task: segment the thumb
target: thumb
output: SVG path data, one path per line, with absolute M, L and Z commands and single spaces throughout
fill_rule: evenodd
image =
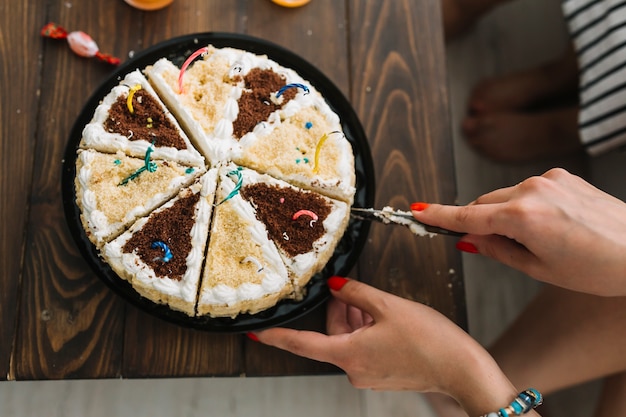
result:
M 335 298 L 341 301 L 345 304 L 355 307 L 369 314 L 375 320 L 382 318 L 383 311 L 383 307 L 389 304 L 388 297 L 397 297 L 395 296 L 358 281 L 353 280 L 342 277 L 335 276 L 328 279 L 328 284 Z

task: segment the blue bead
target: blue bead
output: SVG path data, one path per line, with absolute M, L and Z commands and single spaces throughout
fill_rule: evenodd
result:
M 523 405 L 518 402 L 516 398 L 511 404 L 511 408 L 512 407 L 514 412 L 516 415 L 520 415 L 524 410 L 524 409 Z

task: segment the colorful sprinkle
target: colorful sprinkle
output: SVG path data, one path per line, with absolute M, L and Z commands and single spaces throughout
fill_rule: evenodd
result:
M 279 89 L 275 97 L 278 98 L 288 89 L 291 88 L 300 88 L 304 90 L 305 94 L 308 94 L 310 91 L 308 87 L 302 84 L 294 83 L 290 84 L 288 84 Z
M 119 166 L 122 163 L 120 159 L 115 159 L 114 162 L 114 164 Z
M 287 241 L 289 240 L 289 237 L 286 232 L 283 232 L 283 239 Z
M 147 118 L 147 123 L 146 127 L 149 128 L 153 128 L 153 119 L 150 117 Z
M 191 54 L 183 64 L 179 73 L 178 82 L 179 94 L 183 94 L 183 77 L 185 72 L 187 68 L 191 63 L 194 59 L 201 55 L 208 53 L 209 49 L 208 47 L 203 47 Z
M 314 164 L 313 171 L 314 173 L 318 173 L 319 169 L 319 161 L 320 151 L 325 141 L 328 139 L 329 135 L 334 134 L 339 134 L 344 135 L 340 132 L 338 131 L 334 131 L 327 134 L 325 133 L 320 139 L 316 147 L 314 159 Z
M 131 139 L 134 135 L 134 134 L 132 130 L 128 130 L 129 134 L 128 133 L 127 139 Z
M 285 198 L 281 197 L 279 201 L 280 201 L 281 205 L 282 204 L 285 202 Z
M 313 123 L 309 121 L 308 120 L 305 124 L 305 127 L 307 130 L 312 128 L 313 127 Z
M 134 108 L 133 110 L 132 100 L 135 93 L 143 87 L 139 84 L 137 84 L 130 88 L 127 98 L 127 105 L 128 109 L 131 114 L 134 114 Z
M 130 181 L 135 179 L 143 172 L 147 170 L 149 172 L 155 172 L 158 167 L 156 163 L 150 161 L 150 155 L 153 150 L 154 141 L 151 146 L 149 146 L 146 152 L 144 160 L 145 164 L 129 176 L 122 180 L 118 185 L 119 186 L 126 185 Z
M 163 250 L 164 254 L 162 257 L 155 258 L 155 260 L 160 260 L 164 262 L 168 262 L 173 258 L 173 254 L 172 254 L 170 249 L 164 242 L 160 241 L 154 241 L 151 245 L 152 250 L 153 249 L 157 249 L 158 248 L 162 250 Z
M 314 220 L 318 220 L 318 218 L 319 218 L 317 214 L 309 210 L 306 210 L 302 209 L 304 210 L 300 210 L 293 214 L 292 219 L 293 220 L 297 220 L 300 216 L 305 215 L 310 217 Z
M 264 268 L 260 261 L 255 258 L 251 256 L 247 256 L 240 262 L 243 263 L 247 263 L 245 262 L 253 263 L 257 268 L 257 273 L 260 273 Z
M 190 174 L 194 172 L 195 169 L 192 167 L 190 167 L 186 169 L 185 172 L 186 174 Z
M 235 186 L 231 192 L 219 203 L 217 204 L 218 206 L 235 196 L 239 191 L 241 187 L 243 182 L 243 178 L 241 173 L 240 171 L 244 168 L 240 167 L 236 167 L 238 168 L 227 173 L 228 176 L 235 175 L 237 176 L 237 182 Z

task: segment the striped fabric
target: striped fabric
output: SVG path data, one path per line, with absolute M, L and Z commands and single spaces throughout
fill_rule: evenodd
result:
M 626 0 L 563 0 L 562 9 L 570 31 L 570 35 L 577 53 L 580 72 L 580 104 L 579 121 L 580 135 L 584 145 L 592 156 L 626 145 Z

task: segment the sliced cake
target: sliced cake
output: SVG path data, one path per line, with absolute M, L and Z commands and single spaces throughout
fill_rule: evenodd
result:
M 290 274 L 296 292 L 300 292 L 314 275 L 322 270 L 331 257 L 346 229 L 350 216 L 349 207 L 345 202 L 329 198 L 315 192 L 302 189 L 264 174 L 259 174 L 249 169 L 242 169 L 242 183 L 239 194 L 254 207 L 255 215 L 265 226 L 269 239 L 275 243 Z
M 204 159 L 192 145 L 174 117 L 166 108 L 146 79 L 138 69 L 125 76 L 123 80 L 107 94 L 97 108 L 91 121 L 84 129 L 80 147 L 92 149 L 107 153 L 114 153 L 121 151 L 130 156 L 143 157 L 149 147 L 153 147 L 152 158 L 169 160 L 193 166 L 204 166 Z
M 234 64 L 242 53 L 229 48 L 219 49 L 208 47 L 203 59 L 198 59 L 181 75 L 181 70 L 170 61 L 163 58 L 144 70 L 150 82 L 189 134 L 194 143 L 209 160 L 212 166 L 229 157 L 230 150 L 235 143 L 232 139 L 233 122 L 237 117 L 238 111 L 237 100 L 241 94 L 241 79 L 238 68 Z
M 133 224 L 129 230 L 104 246 L 103 251 L 104 258 L 118 275 L 128 281 L 139 294 L 159 304 L 166 304 L 172 309 L 182 311 L 191 316 L 195 316 L 195 306 L 214 199 L 217 169 L 211 169 L 188 188 L 182 189 L 175 198 Z
M 339 118 L 316 92 L 311 92 L 306 100 L 310 102 L 308 106 L 293 106 L 290 110 L 288 118 L 279 120 L 272 124 L 260 124 L 251 132 L 241 138 L 237 151 L 233 153 L 233 162 L 266 173 L 301 187 L 313 190 L 337 199 L 352 203 L 355 192 L 354 158 L 351 145 L 342 132 Z
M 76 176 L 75 183 L 77 203 L 81 210 L 81 220 L 89 238 L 97 247 L 101 247 L 105 242 L 117 236 L 136 219 L 147 214 L 177 194 L 180 188 L 188 185 L 206 169 L 185 166 L 177 163 L 159 160 L 150 161 L 150 150 L 144 159 L 128 157 L 120 152 L 116 154 L 105 154 L 89 149 L 78 151 L 76 162 Z
M 256 218 L 254 207 L 239 194 L 239 190 L 242 186 L 242 169 L 230 165 L 220 169 L 214 216 L 210 232 L 209 244 L 198 303 L 198 314 L 202 315 L 234 317 L 241 313 L 249 313 L 253 314 L 273 306 L 280 300 L 293 293 L 293 287 L 276 245 L 268 237 L 268 232 L 263 223 Z

